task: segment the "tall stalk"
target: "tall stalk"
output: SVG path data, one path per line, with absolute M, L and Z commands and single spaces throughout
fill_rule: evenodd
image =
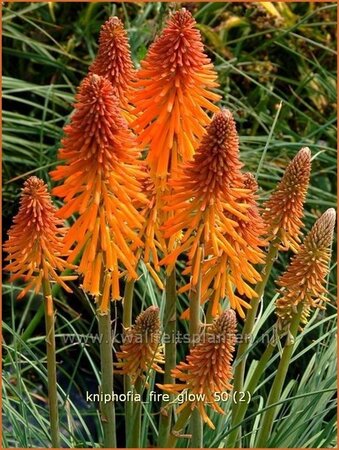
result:
M 289 366 L 290 360 L 293 353 L 294 345 L 300 322 L 303 305 L 301 302 L 298 307 L 297 312 L 294 316 L 291 322 L 288 334 L 281 358 L 266 404 L 266 408 L 271 406 L 279 401 Z M 263 415 L 256 442 L 257 449 L 266 446 L 272 430 L 273 423 L 276 413 L 277 405 L 266 410 Z
M 175 340 L 176 324 L 176 304 L 177 300 L 176 289 L 176 282 L 175 269 L 173 269 L 170 275 L 167 276 L 165 284 L 165 293 L 166 299 L 164 317 L 164 332 L 167 338 L 165 344 L 165 366 L 164 383 L 169 384 L 174 381 L 171 375 L 171 370 L 175 368 L 176 364 L 176 344 Z M 159 428 L 159 432 L 158 447 L 162 448 L 166 447 L 170 432 L 172 420 L 172 414 L 173 406 L 169 404 L 173 399 L 173 395 L 169 395 L 169 400 L 162 400 Z
M 246 392 L 248 392 L 250 396 L 252 396 L 256 387 L 260 381 L 260 380 L 273 353 L 276 346 L 276 339 L 274 336 L 270 341 L 265 351 L 262 355 L 246 387 Z M 248 406 L 247 402 L 242 402 L 239 406 L 237 413 L 234 419 L 233 427 L 237 427 L 242 421 L 246 413 Z M 227 448 L 236 448 L 236 442 L 238 435 L 238 428 L 235 428 L 230 434 L 227 441 Z
M 209 300 L 206 313 L 206 322 L 207 324 L 211 324 L 212 323 L 214 318 L 213 317 L 212 312 L 213 306 L 213 302 Z
M 190 417 L 192 412 L 189 403 L 182 411 L 179 416 L 177 421 L 172 429 L 167 441 L 166 446 L 166 448 L 174 448 L 179 437 L 180 437 L 180 433 L 181 431 L 185 426 L 187 422 Z
M 202 247 L 200 247 L 195 260 L 193 262 L 193 269 L 197 263 L 199 272 L 197 286 L 191 290 L 190 299 L 190 319 L 189 323 L 190 341 L 190 347 L 193 348 L 196 344 L 199 336 L 201 324 L 200 317 L 201 291 L 201 265 Z M 194 408 L 190 420 L 190 426 L 192 435 L 191 444 L 192 448 L 203 448 L 203 424 L 201 416 L 198 410 Z
M 250 344 L 250 338 L 254 325 L 259 304 L 263 296 L 267 282 L 269 278 L 273 265 L 278 253 L 278 242 L 279 238 L 275 238 L 270 244 L 266 258 L 266 262 L 261 273 L 262 279 L 256 286 L 255 290 L 257 297 L 251 300 L 251 309 L 248 308 L 242 332 L 242 337 L 241 342 L 238 348 L 236 359 L 237 363 L 234 373 L 234 391 L 241 392 L 243 391 L 245 367 L 246 363 L 248 349 Z M 240 405 L 239 401 L 237 404 L 233 403 L 232 410 L 232 428 L 235 424 L 235 421 Z M 237 434 L 240 432 L 237 429 Z
M 123 306 L 123 323 L 124 331 L 131 327 L 132 323 L 133 294 L 135 282 L 133 279 L 126 281 L 125 288 Z M 131 427 L 132 423 L 133 403 L 132 401 L 126 400 L 125 405 L 125 428 L 126 444 L 130 436 Z M 130 379 L 127 373 L 124 377 L 124 391 L 126 395 L 126 398 L 128 398 L 127 394 L 132 388 Z M 126 445 L 128 449 L 127 443 Z
M 134 290 L 135 280 L 131 279 L 131 280 L 126 281 L 123 304 L 123 325 L 124 329 L 130 328 L 132 324 L 132 318 L 133 300 L 133 296 Z
M 50 283 L 48 279 L 44 278 L 42 284 L 43 288 L 45 316 L 46 336 L 47 367 L 48 385 L 49 412 L 50 416 L 51 438 L 52 448 L 61 448 L 59 422 L 57 388 L 56 365 L 55 327 L 54 307 Z
M 112 344 L 111 319 L 110 314 L 111 309 L 109 303 L 107 314 L 102 315 L 98 314 L 98 320 L 100 339 L 101 378 L 101 390 L 102 398 L 105 399 L 105 395 L 109 395 L 110 398 L 113 394 L 113 367 Z M 113 399 L 112 398 L 109 402 L 103 401 L 100 406 L 101 419 L 104 436 L 103 448 L 116 448 L 116 436 L 115 411 Z
M 136 401 L 131 402 L 132 407 L 131 410 L 131 417 L 129 418 L 131 421 L 130 425 L 131 425 L 129 433 L 127 436 L 127 448 L 140 448 L 141 423 L 142 400 Z M 133 394 L 138 393 L 142 399 L 142 395 L 143 385 L 142 380 L 139 376 L 135 383 L 134 388 Z

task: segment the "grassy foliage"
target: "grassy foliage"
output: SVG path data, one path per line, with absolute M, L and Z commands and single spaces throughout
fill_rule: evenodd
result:
M 311 184 L 306 203 L 305 227 L 307 231 L 323 210 L 336 205 L 336 3 L 299 2 L 287 4 L 201 3 L 187 3 L 197 20 L 209 55 L 215 64 L 220 80 L 221 103 L 234 111 L 241 142 L 241 157 L 246 169 L 256 174 L 261 188 L 261 201 L 267 198 L 281 176 L 288 161 L 303 146 L 309 146 L 313 156 Z M 8 3 L 3 8 L 3 220 L 5 232 L 18 208 L 17 199 L 23 180 L 30 174 L 35 174 L 50 183 L 48 173 L 55 164 L 63 128 L 72 109 L 73 96 L 96 52 L 99 28 L 110 15 L 118 15 L 124 22 L 129 35 L 135 66 L 143 58 L 149 45 L 163 26 L 165 17 L 177 5 L 165 3 Z M 279 415 L 269 443 L 271 447 L 335 447 L 336 429 L 335 297 L 336 291 L 335 266 L 334 262 L 328 282 L 331 302 L 325 312 L 317 313 L 299 336 L 280 406 Z M 4 282 L 4 298 L 3 431 L 4 447 L 46 447 L 49 443 L 43 318 L 40 299 L 32 296 L 19 303 L 14 300 L 20 288 Z M 85 390 L 96 392 L 99 381 L 99 347 L 94 335 L 97 331 L 93 302 L 75 286 L 71 297 L 56 288 L 58 365 L 63 445 L 71 447 L 98 447 L 103 436 L 96 407 L 85 401 Z M 244 424 L 244 447 L 254 446 L 258 421 L 280 356 L 276 352 L 253 397 Z M 265 294 L 264 305 L 254 333 L 259 336 L 269 331 L 274 321 L 275 278 L 286 266 L 289 255 L 282 255 L 277 262 Z M 140 266 L 134 314 L 150 305 L 158 305 L 163 313 L 162 295 L 144 267 Z M 148 446 L 156 441 L 159 405 L 144 404 L 142 446 Z M 205 429 L 205 447 L 224 447 L 228 433 L 229 407 L 227 402 L 225 417 L 211 417 L 217 427 L 215 432 Z M 251 344 L 250 372 L 265 347 L 265 343 L 258 339 Z M 114 310 L 114 327 L 120 332 L 121 306 L 118 302 Z M 118 428 L 123 429 L 123 407 L 117 404 Z M 185 309 L 188 298 L 181 296 L 178 311 Z M 122 391 L 122 380 L 117 377 L 117 391 Z M 190 446 L 186 438 L 179 441 L 181 447 Z M 124 446 L 123 433 L 119 433 L 119 446 Z M 179 357 L 187 350 L 179 347 Z M 185 331 L 187 324 L 183 323 L 179 326 Z

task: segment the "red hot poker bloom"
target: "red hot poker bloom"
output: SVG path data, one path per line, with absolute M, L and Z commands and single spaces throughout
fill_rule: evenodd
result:
M 142 258 L 156 283 L 160 289 L 163 289 L 163 284 L 157 273 L 160 271 L 158 253 L 165 253 L 166 249 L 166 243 L 164 239 L 162 231 L 160 229 L 159 209 L 157 207 L 157 194 L 155 185 L 150 175 L 149 170 L 146 164 L 142 166 L 144 173 L 144 177 L 140 181 L 142 192 L 146 195 L 148 202 L 146 205 L 140 205 L 141 213 L 145 220 L 139 236 L 143 242 L 144 246 L 142 250 Z
M 290 321 L 299 304 L 303 303 L 302 323 L 307 323 L 310 312 L 312 308 L 317 308 L 324 309 L 323 304 L 327 301 L 326 296 L 326 278 L 328 274 L 331 254 L 331 247 L 336 217 L 335 209 L 330 208 L 317 220 L 293 259 L 287 270 L 280 278 L 277 283 L 281 288 L 282 297 L 277 300 L 276 307 L 276 313 L 283 324 Z
M 262 236 L 266 235 L 267 231 L 266 226 L 260 213 L 257 202 L 258 197 L 257 193 L 258 189 L 258 184 L 254 177 L 251 173 L 247 172 L 243 174 L 243 187 L 249 192 L 239 200 L 249 205 L 246 213 L 248 221 L 238 220 L 239 229 L 237 230 L 242 237 L 254 247 L 260 247 L 268 244 L 264 240 L 263 242 Z M 250 260 L 254 263 L 258 263 L 260 261 L 252 261 L 249 255 Z
M 215 428 L 205 409 L 207 403 L 218 413 L 225 414 L 216 401 L 215 394 L 224 392 L 232 389 L 231 381 L 233 377 L 231 364 L 236 340 L 236 313 L 232 310 L 227 310 L 214 320 L 212 325 L 201 338 L 200 342 L 190 350 L 190 354 L 186 358 L 186 362 L 179 363 L 176 368 L 172 370 L 172 376 L 178 379 L 181 383 L 173 384 L 157 385 L 162 389 L 171 393 L 178 393 L 186 389 L 196 398 L 192 401 L 186 401 L 177 409 L 177 413 L 183 410 L 189 403 L 192 410 L 197 408 L 205 422 L 213 429 Z
M 236 229 L 237 233 L 246 241 L 247 246 L 240 245 L 237 241 L 230 238 L 230 242 L 236 251 L 241 262 L 241 269 L 225 251 L 220 251 L 218 256 L 213 256 L 203 262 L 202 271 L 204 275 L 202 281 L 201 298 L 203 302 L 210 300 L 213 304 L 211 313 L 215 317 L 219 311 L 220 300 L 225 297 L 229 299 L 231 307 L 238 310 L 240 317 L 244 318 L 245 314 L 242 307 L 249 308 L 249 305 L 239 294 L 250 299 L 257 296 L 256 292 L 252 288 L 248 283 L 255 284 L 262 278 L 252 265 L 263 263 L 263 251 L 259 248 L 268 244 L 262 238 L 266 233 L 266 227 L 260 215 L 256 200 L 258 186 L 256 180 L 250 172 L 243 174 L 243 186 L 247 192 L 239 201 L 251 206 L 246 211 L 246 220 L 238 219 L 229 213 L 229 217 L 234 219 L 238 225 Z M 184 292 L 192 288 L 193 279 L 191 276 L 190 282 L 179 290 L 179 292 Z M 192 267 L 191 264 L 182 274 L 192 274 Z M 206 254 L 213 254 L 213 250 L 210 243 L 206 250 Z M 182 318 L 189 318 L 189 309 L 182 314 Z M 237 286 L 237 293 L 234 292 L 234 286 Z
M 311 153 L 308 147 L 303 147 L 297 154 L 287 167 L 283 177 L 275 190 L 269 199 L 265 204 L 265 210 L 263 214 L 264 220 L 268 227 L 269 237 L 270 241 L 278 235 L 285 250 L 290 249 L 297 253 L 300 242 L 300 237 L 301 233 L 300 229 L 303 225 L 302 221 L 303 213 L 303 207 L 306 196 L 309 183 L 311 167 Z
M 194 241 L 193 251 L 194 255 L 200 242 L 206 244 L 211 240 L 217 254 L 222 243 L 228 247 L 224 234 L 226 232 L 236 237 L 236 223 L 226 215 L 231 213 L 246 220 L 245 212 L 249 208 L 245 205 L 236 203 L 236 199 L 243 195 L 245 191 L 241 188 L 242 178 L 241 170 L 242 165 L 239 160 L 239 143 L 234 120 L 230 111 L 222 110 L 215 115 L 194 156 L 192 161 L 186 162 L 175 174 L 173 178 L 169 183 L 172 188 L 172 194 L 165 197 L 166 206 L 165 210 L 175 212 L 172 218 L 168 219 L 164 227 L 165 238 L 187 229 L 182 240 L 182 245 L 174 252 L 162 261 L 166 264 L 175 259 L 182 252 L 187 250 Z M 192 254 L 190 259 L 194 259 Z
M 142 176 L 142 172 L 136 162 L 139 156 L 133 138 L 120 112 L 114 91 L 109 81 L 97 75 L 91 74 L 81 84 L 76 98 L 75 111 L 71 118 L 71 123 L 64 128 L 65 136 L 62 142 L 63 147 L 59 151 L 59 158 L 66 161 L 66 165 L 57 167 L 51 174 L 55 180 L 64 180 L 63 184 L 54 189 L 54 193 L 64 199 L 65 204 L 60 210 L 61 217 L 67 218 L 76 213 L 78 217 L 64 239 L 65 250 L 72 249 L 69 260 L 73 261 L 81 254 L 79 272 L 84 275 L 83 288 L 97 298 L 100 293 L 100 279 L 103 278 L 103 290 L 99 311 L 106 313 L 110 298 L 119 299 L 119 278 L 122 274 L 119 269 L 120 264 L 126 268 L 128 276 L 137 278 L 136 268 L 137 257 L 132 249 L 142 245 L 136 231 L 141 228 L 143 219 L 133 205 L 136 201 L 141 202 L 146 201 L 140 190 L 138 178 Z
M 115 365 L 118 369 L 114 371 L 121 374 L 128 375 L 131 379 L 133 385 L 139 377 L 144 378 L 147 376 L 147 372 L 152 369 L 160 373 L 164 373 L 159 364 L 164 364 L 164 359 L 160 342 L 160 329 L 159 308 L 152 306 L 143 312 L 137 317 L 134 325 L 126 331 L 125 340 L 120 352 L 116 352 L 119 360 Z
M 120 19 L 116 17 L 110 17 L 101 28 L 99 40 L 99 47 L 97 56 L 89 69 L 90 72 L 107 78 L 111 83 L 118 97 L 123 108 L 128 108 L 128 101 L 130 93 L 132 80 L 134 79 L 135 73 L 132 62 L 130 49 L 127 34 Z
M 219 100 L 220 96 L 209 90 L 219 85 L 215 82 L 217 77 L 209 58 L 205 55 L 199 31 L 195 27 L 196 23 L 190 13 L 183 8 L 171 17 L 161 35 L 151 46 L 145 59 L 141 63 L 141 68 L 137 73 L 137 81 L 136 86 L 138 90 L 135 94 L 135 113 L 138 117 L 133 125 L 139 137 L 139 141 L 142 146 L 149 144 L 148 162 L 151 168 L 151 175 L 162 178 L 166 178 L 168 174 L 177 168 L 178 163 L 191 159 L 198 142 L 204 132 L 204 126 L 208 124 L 210 120 L 205 110 L 216 112 L 218 108 L 211 102 Z
M 248 307 L 247 303 L 233 294 L 234 287 L 251 298 L 256 294 L 244 280 L 254 283 L 261 278 L 251 264 L 262 262 L 262 252 L 259 247 L 265 244 L 261 239 L 263 231 L 263 223 L 257 210 L 255 196 L 241 171 L 242 164 L 239 160 L 239 144 L 234 120 L 230 111 L 224 110 L 215 115 L 192 161 L 187 162 L 170 182 L 173 189 L 171 195 L 164 197 L 168 205 L 164 208 L 172 212 L 174 216 L 167 220 L 164 227 L 165 237 L 184 231 L 181 245 L 162 260 L 162 264 L 173 264 L 180 253 L 187 252 L 189 261 L 186 273 L 192 273 L 191 283 L 182 289 L 186 290 L 196 285 L 198 278 L 197 265 L 193 263 L 200 245 L 204 244 L 206 260 L 202 263 L 203 275 L 203 299 L 208 297 L 210 284 L 215 293 L 214 302 L 214 314 L 216 314 L 219 300 L 226 295 L 231 299 L 231 305 L 243 315 L 242 306 Z
M 8 254 L 6 260 L 11 262 L 4 269 L 12 272 L 11 281 L 21 278 L 28 283 L 18 296 L 18 299 L 22 298 L 29 290 L 34 288 L 37 294 L 40 290 L 43 279 L 55 281 L 67 291 L 72 292 L 63 281 L 76 279 L 76 276 L 61 276 L 56 273 L 61 272 L 68 268 L 75 268 L 62 259 L 63 249 L 62 240 L 66 231 L 62 221 L 56 217 L 56 210 L 52 203 L 45 182 L 32 175 L 24 184 L 21 195 L 19 211 L 13 220 L 13 224 L 8 233 L 8 239 L 4 245 L 4 249 Z

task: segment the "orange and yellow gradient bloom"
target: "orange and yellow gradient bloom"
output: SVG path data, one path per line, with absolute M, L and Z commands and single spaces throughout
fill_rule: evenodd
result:
M 8 238 L 3 247 L 8 254 L 5 260 L 10 261 L 5 270 L 12 272 L 10 282 L 22 278 L 27 284 L 16 298 L 20 299 L 25 296 L 31 288 L 37 293 L 41 290 L 43 279 L 56 282 L 68 292 L 72 292 L 64 281 L 73 280 L 78 276 L 59 275 L 58 273 L 75 267 L 63 259 L 64 252 L 63 247 L 63 239 L 67 230 L 62 220 L 57 217 L 57 210 L 53 205 L 46 184 L 39 178 L 33 176 L 25 181 L 20 198 L 20 205 L 18 214 L 14 217 L 12 225 L 8 232 Z
M 182 403 L 177 410 L 179 414 L 188 404 L 192 410 L 197 408 L 205 423 L 214 430 L 215 428 L 205 409 L 207 404 L 214 410 L 222 415 L 224 412 L 218 404 L 216 400 L 215 394 L 230 391 L 232 388 L 231 381 L 233 377 L 231 364 L 235 347 L 237 326 L 236 319 L 236 313 L 232 310 L 227 310 L 220 315 L 206 331 L 201 337 L 199 343 L 191 349 L 189 354 L 186 358 L 186 362 L 180 362 L 172 372 L 172 376 L 180 381 L 181 383 L 158 385 L 161 389 L 174 394 L 181 392 L 187 389 L 189 393 L 195 396 L 194 400 Z
M 258 186 L 254 176 L 250 173 L 244 173 L 243 178 L 243 187 L 249 191 L 240 201 L 250 205 L 246 212 L 247 216 L 247 221 L 235 217 L 229 214 L 229 217 L 234 219 L 238 225 L 235 231 L 249 244 L 246 246 L 242 246 L 235 240 L 230 239 L 237 253 L 242 265 L 240 270 L 238 263 L 232 260 L 225 251 L 220 251 L 218 256 L 213 256 L 203 261 L 202 267 L 203 279 L 202 277 L 201 298 L 202 302 L 211 301 L 212 303 L 211 313 L 214 318 L 220 311 L 220 300 L 228 297 L 231 308 L 236 309 L 243 319 L 245 315 L 243 308 L 247 309 L 250 305 L 244 298 L 250 299 L 256 297 L 256 293 L 250 284 L 254 285 L 261 279 L 259 274 L 253 266 L 263 262 L 263 254 L 261 249 L 265 244 L 263 237 L 266 233 L 266 227 L 261 217 L 257 203 L 257 192 Z M 194 286 L 194 279 L 191 278 L 189 283 L 178 291 L 183 293 Z M 183 272 L 184 275 L 192 274 L 192 267 L 190 264 Z M 205 253 L 213 255 L 213 250 L 210 243 Z M 182 318 L 189 318 L 189 309 L 182 314 Z
M 110 17 L 101 28 L 100 32 L 98 53 L 95 59 L 89 69 L 89 72 L 104 77 L 109 80 L 113 88 L 122 108 L 130 110 L 129 100 L 131 95 L 132 83 L 135 77 L 135 70 L 133 66 L 127 34 L 120 19 L 116 17 Z
M 194 264 L 200 245 L 204 246 L 205 259 L 202 265 L 202 297 L 204 302 L 213 291 L 213 316 L 218 313 L 219 300 L 226 295 L 230 299 L 231 307 L 237 309 L 240 315 L 244 317 L 243 306 L 248 308 L 248 303 L 233 292 L 236 287 L 238 292 L 252 298 L 255 294 L 248 283 L 256 283 L 261 277 L 252 265 L 263 262 L 263 253 L 260 247 L 266 244 L 261 238 L 265 229 L 257 208 L 253 183 L 249 183 L 249 177 L 241 172 L 242 164 L 239 159 L 239 141 L 234 119 L 230 111 L 225 109 L 215 115 L 204 136 L 192 160 L 182 165 L 170 182 L 173 193 L 165 197 L 166 205 L 164 209 L 173 212 L 173 216 L 168 219 L 164 227 L 165 238 L 182 231 L 181 244 L 162 260 L 162 264 L 173 265 L 180 253 L 187 252 L 188 260 L 186 272 L 191 274 L 191 281 L 180 292 L 190 289 L 197 284 L 199 265 Z
M 218 86 L 216 81 L 217 76 L 209 59 L 205 54 L 199 31 L 195 27 L 196 23 L 191 14 L 183 8 L 171 16 L 165 29 L 151 46 L 146 57 L 141 63 L 141 67 L 137 74 L 137 80 L 135 86 L 137 91 L 134 95 L 135 108 L 134 113 L 138 117 L 132 125 L 137 133 L 141 147 L 149 146 L 147 161 L 158 188 L 158 181 L 162 179 L 162 189 L 166 187 L 164 180 L 174 171 L 181 162 L 191 159 L 200 139 L 204 132 L 204 127 L 211 121 L 206 111 L 216 112 L 218 108 L 213 104 L 221 97 L 210 90 Z
M 160 221 L 159 216 L 160 212 L 157 206 L 157 194 L 155 185 L 150 175 L 148 166 L 145 162 L 142 167 L 145 176 L 140 180 L 141 188 L 147 199 L 147 204 L 140 205 L 140 211 L 144 219 L 145 219 L 139 235 L 143 243 L 141 257 L 154 280 L 160 289 L 164 289 L 163 284 L 158 274 L 160 270 L 159 260 L 159 256 L 165 253 L 167 246 L 163 235 L 163 231 L 160 228 Z
M 137 202 L 146 202 L 138 181 L 143 175 L 138 162 L 139 154 L 133 137 L 119 109 L 118 100 L 109 81 L 103 77 L 91 73 L 81 84 L 76 98 L 75 111 L 71 118 L 71 123 L 64 128 L 65 135 L 58 157 L 67 163 L 50 172 L 54 180 L 63 181 L 63 184 L 54 188 L 53 193 L 64 199 L 64 205 L 58 213 L 63 218 L 69 218 L 74 214 L 78 215 L 64 239 L 64 251 L 72 250 L 68 261 L 74 261 L 79 258 L 79 273 L 83 275 L 83 289 L 96 297 L 99 302 L 99 312 L 106 314 L 110 299 L 120 299 L 119 278 L 123 275 L 133 279 L 137 278 L 136 268 L 137 262 L 136 249 L 143 245 L 137 233 L 142 227 L 143 218 L 133 205 Z
M 116 353 L 119 362 L 114 364 L 117 368 L 114 372 L 129 376 L 133 385 L 135 384 L 138 378 L 144 379 L 148 376 L 151 369 L 160 373 L 164 373 L 159 364 L 164 364 L 164 357 L 162 353 L 162 347 L 160 343 L 160 329 L 159 308 L 152 306 L 143 311 L 136 319 L 135 323 L 132 327 L 126 330 L 125 337 L 125 341 L 121 347 L 121 351 Z
M 268 238 L 271 240 L 278 238 L 282 249 L 286 250 L 290 249 L 297 253 L 301 241 L 300 237 L 303 224 L 302 219 L 304 212 L 304 204 L 309 183 L 311 167 L 311 153 L 308 147 L 303 147 L 297 154 L 289 164 L 281 180 L 269 199 L 264 206 L 263 218 L 268 228 Z
M 329 272 L 329 266 L 331 254 L 331 248 L 336 217 L 335 209 L 330 208 L 316 221 L 311 230 L 300 247 L 298 253 L 293 257 L 292 261 L 287 270 L 280 278 L 277 283 L 280 287 L 281 296 L 276 303 L 276 313 L 282 325 L 289 323 L 293 316 L 297 311 L 298 304 L 302 303 L 303 307 L 301 321 L 304 325 L 307 323 L 311 310 L 315 308 L 324 309 L 327 301 L 326 295 L 327 291 L 326 286 L 326 279 Z

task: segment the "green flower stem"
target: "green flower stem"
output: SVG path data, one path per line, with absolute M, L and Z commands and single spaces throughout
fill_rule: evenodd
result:
M 213 303 L 212 301 L 208 301 L 208 305 L 206 315 L 206 322 L 207 324 L 211 324 L 212 323 L 214 318 L 213 317 L 212 315 Z
M 190 348 L 192 348 L 196 345 L 200 330 L 201 325 L 200 316 L 201 290 L 201 284 L 202 280 L 201 271 L 201 260 L 197 263 L 199 263 L 199 272 L 197 286 L 191 290 L 190 299 L 190 318 L 189 322 L 190 342 Z M 194 409 L 191 416 L 190 423 L 190 427 L 192 436 L 191 445 L 192 448 L 203 448 L 203 424 L 201 416 L 198 410 Z M 195 267 L 197 261 L 194 259 L 193 263 L 193 267 Z M 202 248 L 201 253 L 202 255 Z
M 175 340 L 176 324 L 176 304 L 177 300 L 176 289 L 176 279 L 175 270 L 174 268 L 170 275 L 167 276 L 165 284 L 165 290 L 166 299 L 164 315 L 164 331 L 167 336 L 165 344 L 165 366 L 164 383 L 167 384 L 173 383 L 173 379 L 171 375 L 171 370 L 175 368 L 176 364 L 176 344 Z M 171 403 L 173 399 L 173 395 L 169 395 L 169 400 L 163 400 L 161 406 L 161 410 L 159 428 L 159 432 L 158 447 L 165 448 L 169 437 L 171 427 L 173 406 Z
M 200 315 L 200 311 L 201 289 L 201 273 L 200 271 L 198 282 L 196 288 L 192 289 L 190 295 L 190 303 L 189 301 L 190 309 L 189 327 L 190 339 L 190 348 L 193 348 L 196 344 L 199 337 L 200 330 L 201 326 Z
M 242 333 L 242 341 L 238 348 L 236 359 L 238 363 L 234 372 L 234 390 L 241 393 L 243 389 L 245 368 L 248 350 L 250 343 L 250 337 L 253 329 L 258 308 L 260 301 L 261 300 L 275 260 L 278 253 L 278 242 L 279 238 L 275 238 L 270 244 L 266 258 L 266 263 L 261 273 L 262 279 L 257 285 L 255 290 L 257 297 L 251 300 L 251 309 L 248 309 L 247 312 Z M 240 403 L 236 404 L 233 403 L 232 410 L 232 427 L 234 426 Z
M 291 358 L 293 353 L 294 345 L 300 322 L 303 305 L 301 302 L 297 308 L 297 312 L 294 316 L 291 322 L 288 334 L 279 365 L 267 400 L 266 407 L 269 407 L 279 401 Z M 262 418 L 256 442 L 256 447 L 261 448 L 266 446 L 272 430 L 273 422 L 275 418 L 277 406 L 273 406 L 265 411 Z
M 193 448 L 203 448 L 203 424 L 201 416 L 199 411 L 195 408 L 192 412 L 190 423 L 191 435 L 192 433 L 191 446 Z
M 135 280 L 131 279 L 131 280 L 126 281 L 124 294 L 123 307 L 123 327 L 126 329 L 131 327 L 132 323 L 132 319 L 133 297 L 135 281 Z
M 174 426 L 169 436 L 166 444 L 166 448 L 175 448 L 176 443 L 178 439 L 180 436 L 180 432 L 182 431 L 186 424 L 192 413 L 192 411 L 189 403 L 182 411 L 179 416 L 179 417 Z
M 39 325 L 44 315 L 44 305 L 45 304 L 41 303 L 35 313 L 33 317 L 29 322 L 28 326 L 23 331 L 21 335 L 21 340 L 25 342 L 32 336 L 35 330 Z M 61 288 L 58 284 L 54 284 L 51 291 L 52 293 L 52 298 L 54 298 L 58 295 Z M 67 270 L 62 273 L 62 275 L 68 275 L 72 273 L 72 271 L 71 270 Z
M 101 392 L 103 395 L 108 394 L 111 396 L 113 392 L 113 368 L 112 345 L 111 320 L 110 315 L 110 305 L 109 303 L 107 314 L 103 315 L 97 314 L 99 327 L 100 341 L 101 376 Z M 116 437 L 115 414 L 114 401 L 102 402 L 100 406 L 101 419 L 104 436 L 103 448 L 116 448 Z
M 130 430 L 127 436 L 127 448 L 140 448 L 141 423 L 142 400 L 138 401 L 133 401 L 132 404 L 131 417 Z M 134 394 L 137 393 L 142 397 L 143 384 L 142 380 L 139 376 L 135 383 L 134 388 Z
M 59 422 L 57 388 L 56 363 L 55 326 L 54 307 L 50 283 L 48 279 L 44 278 L 42 282 L 44 298 L 45 321 L 46 331 L 47 370 L 48 382 L 48 388 L 49 410 L 50 416 L 51 438 L 52 448 L 61 448 Z
M 248 392 L 250 396 L 252 396 L 266 368 L 267 364 L 271 357 L 273 353 L 276 346 L 276 339 L 274 336 L 270 341 L 265 351 L 262 355 L 252 375 L 246 388 L 246 392 Z M 234 420 L 234 427 L 240 425 L 246 413 L 248 406 L 247 402 L 241 402 Z M 228 438 L 227 444 L 227 448 L 236 448 L 236 442 L 238 434 L 238 428 L 235 428 L 230 434 Z
M 133 280 L 127 280 L 125 286 L 123 305 L 123 323 L 124 331 L 131 327 L 132 323 L 132 319 L 133 297 L 135 281 Z M 126 442 L 127 442 L 133 423 L 132 421 L 133 403 L 132 401 L 125 401 L 125 428 Z M 128 375 L 124 375 L 124 391 L 126 395 L 132 389 L 130 379 Z

